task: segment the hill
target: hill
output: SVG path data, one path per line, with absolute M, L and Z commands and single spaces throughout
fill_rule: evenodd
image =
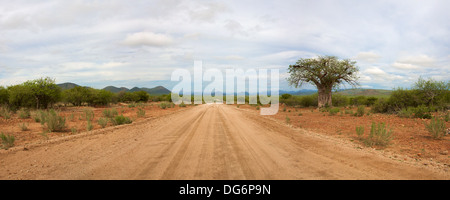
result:
M 109 91 L 110 91 L 114 93 L 117 93 L 122 91 L 129 92 L 144 91 L 152 95 L 157 95 L 170 94 L 171 92 L 171 91 L 162 86 L 158 86 L 153 88 L 147 88 L 143 87 L 143 88 L 134 87 L 131 89 L 130 89 L 123 87 L 117 88 L 119 87 L 112 86 L 108 86 L 102 89 Z
M 145 91 L 150 94 L 155 95 L 170 94 L 171 92 L 171 91 L 162 86 L 156 86 L 158 87 L 150 88 L 136 88 L 136 87 L 129 91 L 133 91 L 135 88 L 139 90 Z
M 103 89 L 103 90 L 112 91 L 110 92 L 117 93 L 123 91 L 127 92 L 128 90 L 129 92 L 129 89 L 124 87 L 119 88 L 114 86 L 108 86 L 104 88 Z
M 388 96 L 390 95 L 392 91 L 391 90 L 375 89 L 345 89 L 347 90 L 343 90 L 335 92 L 335 94 L 338 94 L 346 96 Z
M 141 88 L 135 87 L 131 89 L 124 87 L 106 86 L 108 87 L 103 88 L 103 90 L 105 90 L 110 91 L 114 93 L 118 93 L 122 91 L 128 92 L 143 91 L 144 91 L 150 94 L 151 95 L 158 95 L 169 94 L 172 92 L 166 88 L 162 86 L 158 86 L 153 88 L 144 88 L 146 87 Z M 62 90 L 66 90 L 71 89 L 78 86 L 81 86 L 74 83 L 67 82 L 65 83 L 57 84 L 58 86 L 62 88 Z
M 62 88 L 62 90 L 66 90 L 71 89 L 75 87 L 80 86 L 78 85 L 73 83 L 67 82 L 65 83 L 57 84 L 58 86 Z

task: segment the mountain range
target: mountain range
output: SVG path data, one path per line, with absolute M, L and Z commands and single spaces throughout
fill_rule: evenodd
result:
M 166 88 L 162 86 L 158 86 L 153 88 L 149 88 L 141 87 L 143 88 L 134 87 L 131 89 L 124 87 L 106 86 L 108 87 L 103 88 L 103 90 L 112 91 L 110 92 L 117 93 L 122 91 L 127 92 L 144 91 L 152 95 L 158 95 L 169 94 L 172 92 Z M 80 85 L 78 85 L 74 83 L 63 83 L 59 84 L 56 84 L 64 90 L 70 89 L 75 87 Z

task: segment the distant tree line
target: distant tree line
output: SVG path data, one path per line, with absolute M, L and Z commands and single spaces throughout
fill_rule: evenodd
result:
M 106 106 L 112 103 L 125 102 L 137 102 L 158 101 L 170 101 L 170 95 L 150 96 L 146 91 L 126 92 L 115 93 L 105 90 L 78 86 L 64 91 L 57 85 L 53 79 L 48 77 L 27 81 L 21 84 L 6 87 L 0 86 L 0 105 L 7 106 L 12 110 L 17 110 L 21 108 L 27 108 L 46 109 L 53 106 L 57 103 L 62 103 L 67 106 L 67 105 L 80 106 L 84 105 L 93 106 Z

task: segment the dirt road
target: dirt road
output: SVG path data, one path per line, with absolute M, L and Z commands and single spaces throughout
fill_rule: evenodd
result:
M 139 123 L 117 127 L 111 127 L 83 136 L 69 137 L 43 145 L 25 147 L 17 147 L 15 151 L 0 151 L 0 179 L 446 179 L 450 179 L 449 172 L 437 171 L 425 166 L 415 166 L 409 163 L 387 158 L 378 152 L 358 149 L 353 145 L 339 140 L 292 128 L 285 124 L 249 111 L 241 110 L 235 106 L 211 104 L 195 106 L 160 118 L 143 121 Z

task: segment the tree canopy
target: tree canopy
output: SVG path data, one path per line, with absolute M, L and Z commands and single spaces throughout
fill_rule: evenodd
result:
M 355 62 L 348 59 L 340 60 L 334 56 L 319 56 L 316 58 L 302 58 L 297 61 L 296 64 L 289 66 L 288 71 L 291 76 L 287 79 L 290 85 L 297 87 L 301 87 L 303 84 L 308 83 L 317 86 L 319 93 L 319 107 L 327 105 L 331 106 L 331 93 L 332 89 L 337 88 L 340 84 L 347 83 L 352 86 L 358 86 L 358 78 L 357 73 L 359 70 Z

